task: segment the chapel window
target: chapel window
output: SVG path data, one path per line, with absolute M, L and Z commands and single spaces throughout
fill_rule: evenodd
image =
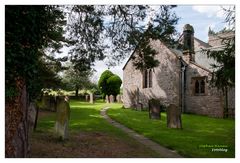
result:
M 148 73 L 147 68 L 145 71 L 144 69 L 143 80 L 143 88 L 147 88 L 148 84 Z
M 151 88 L 152 86 L 152 69 L 146 69 L 145 71 L 144 69 L 143 76 L 143 88 Z
M 149 72 L 149 87 L 152 87 L 152 69 L 150 69 Z
M 193 78 L 194 84 L 194 94 L 197 95 L 204 95 L 205 93 L 205 77 L 196 77 L 198 78 Z

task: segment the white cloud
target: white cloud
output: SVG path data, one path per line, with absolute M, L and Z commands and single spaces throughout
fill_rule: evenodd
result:
M 222 8 L 228 9 L 230 9 L 228 8 L 232 6 L 205 6 L 201 5 L 203 6 L 193 6 L 192 9 L 198 12 L 203 14 L 207 14 L 208 17 L 215 17 L 224 18 L 225 16 L 224 12 Z

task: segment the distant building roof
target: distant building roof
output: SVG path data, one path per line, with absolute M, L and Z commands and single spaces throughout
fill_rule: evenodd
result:
M 208 70 L 208 71 L 213 69 L 211 67 L 212 64 L 216 64 L 216 62 L 214 59 L 210 58 L 204 53 L 203 54 L 202 49 L 215 50 L 221 50 L 223 47 L 221 39 L 222 39 L 225 37 L 231 37 L 235 36 L 235 33 L 233 32 L 228 32 L 225 34 L 226 33 L 214 34 L 209 34 L 209 42 L 207 43 L 195 37 L 194 36 L 194 41 L 195 63 L 196 61 L 195 65 L 199 66 Z M 183 54 L 181 49 L 173 48 L 169 48 L 169 50 L 175 54 L 179 59 L 181 58 Z M 193 32 L 193 28 L 191 25 L 187 24 L 184 26 L 184 30 L 189 30 Z M 123 68 L 123 70 L 124 70 L 126 66 L 136 51 L 136 49 L 135 49 L 127 61 Z M 181 44 L 182 38 L 182 34 L 179 39 L 179 43 Z

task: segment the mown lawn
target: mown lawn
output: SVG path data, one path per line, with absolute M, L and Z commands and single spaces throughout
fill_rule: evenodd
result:
M 100 110 L 105 106 L 105 103 L 99 101 L 96 103 L 92 104 L 84 102 L 73 100 L 71 100 L 70 103 L 71 112 L 70 117 L 69 129 L 71 133 L 82 132 L 94 131 L 97 132 L 107 132 L 109 133 L 123 136 L 123 132 L 122 132 L 109 124 L 100 114 Z M 40 117 L 38 121 L 37 129 L 40 130 L 50 131 L 50 132 L 54 131 L 55 117 L 56 116 L 54 112 L 50 112 L 47 116 Z
M 183 129 L 170 129 L 166 127 L 166 114 L 161 112 L 161 120 L 151 120 L 148 116 L 148 112 L 144 111 L 137 111 L 130 109 L 122 109 L 120 104 L 112 104 L 111 109 L 107 112 L 110 117 L 115 120 L 130 128 L 143 135 L 164 146 L 176 150 L 180 154 L 186 157 L 191 157 L 200 158 L 205 157 L 210 158 L 214 157 L 221 158 L 228 158 L 235 157 L 235 121 L 231 119 L 220 119 L 188 114 L 183 114 L 182 117 Z M 221 145 L 225 146 L 223 148 L 229 150 L 226 152 L 212 151 L 212 146 L 219 146 Z M 219 147 L 213 147 L 216 148 L 221 148 Z M 210 145 L 208 147 L 205 145 Z
M 55 112 L 43 112 L 38 121 L 37 132 L 33 133 L 31 137 L 32 151 L 32 157 L 161 157 L 156 153 L 138 142 L 129 136 L 119 129 L 114 127 L 110 124 L 100 115 L 100 111 L 106 104 L 100 101 L 93 104 L 78 101 L 74 100 L 70 100 L 70 105 L 71 111 L 69 129 L 70 134 L 69 140 L 62 142 L 57 140 L 54 132 L 55 116 Z

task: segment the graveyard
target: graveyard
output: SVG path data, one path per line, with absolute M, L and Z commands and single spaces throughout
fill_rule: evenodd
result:
M 56 135 L 54 127 L 55 125 L 56 116 L 55 112 L 47 111 L 40 111 L 37 129 L 32 135 L 30 140 L 31 146 L 31 153 L 32 157 L 41 157 L 82 158 L 86 157 L 89 158 L 107 158 L 117 158 L 142 158 L 153 157 L 158 158 L 164 157 L 128 136 L 125 132 L 113 126 L 104 119 L 100 114 L 100 110 L 105 107 L 110 107 L 107 113 L 112 119 L 118 122 L 151 140 L 169 149 L 175 150 L 183 157 L 220 157 L 229 158 L 234 157 L 235 149 L 234 144 L 235 140 L 234 135 L 234 120 L 230 119 L 220 119 L 203 116 L 187 114 L 182 114 L 182 129 L 172 129 L 167 127 L 167 121 L 166 112 L 161 112 L 161 119 L 149 119 L 149 111 L 138 111 L 134 109 L 126 109 L 122 108 L 122 103 L 108 103 L 98 100 L 93 103 L 89 101 L 70 100 L 70 105 L 71 111 L 69 123 L 69 135 L 68 139 L 62 140 Z M 207 143 L 209 145 L 223 145 L 229 151 L 225 152 L 213 152 L 211 147 L 206 147 Z
M 5 69 L 5 95 L 3 95 L 5 107 L 5 158 L 235 158 L 235 112 L 235 5 L 229 5 L 227 9 L 218 5 L 209 6 L 216 15 L 216 8 L 225 14 L 218 19 L 204 20 L 210 17 L 206 14 L 200 16 L 194 5 L 114 5 L 79 5 L 75 4 L 51 5 L 6 5 L 5 7 L 5 58 L 3 58 Z M 220 23 L 217 28 L 212 28 L 213 24 Z M 182 22 L 180 14 L 185 14 Z
M 185 157 L 190 158 L 188 157 L 201 158 L 201 157 L 208 158 L 223 158 L 234 157 L 235 153 L 235 123 L 233 119 L 226 119 L 210 118 L 210 117 L 191 114 L 182 114 L 182 129 L 167 128 L 167 113 L 162 111 L 161 115 L 161 119 L 150 119 L 148 111 L 137 111 L 133 109 L 123 109 L 118 106 L 112 106 L 113 108 L 108 111 L 108 115 L 113 119 L 145 136 L 146 137 L 168 148 L 176 150 L 180 154 Z M 226 152 L 213 152 L 211 147 L 205 145 L 221 146 L 221 145 L 225 146 L 229 150 Z
M 134 157 L 139 158 L 146 157 L 144 158 L 153 157 L 161 157 L 161 156 L 145 147 L 145 146 L 137 142 L 122 131 L 114 127 L 105 120 L 104 120 L 100 114 L 100 110 L 107 104 L 101 100 L 96 102 L 92 104 L 88 102 L 73 100 L 71 100 L 70 103 L 71 112 L 69 124 L 69 138 L 66 140 L 60 140 L 58 136 L 56 136 L 54 127 L 56 115 L 55 112 L 48 111 L 44 111 L 40 112 L 39 116 L 38 125 L 36 131 L 32 133 L 30 140 L 31 148 L 31 154 L 33 158 L 54 158 L 58 157 L 63 158 L 94 158 L 111 157 L 123 158 Z M 121 104 L 111 104 L 112 106 L 121 107 Z

